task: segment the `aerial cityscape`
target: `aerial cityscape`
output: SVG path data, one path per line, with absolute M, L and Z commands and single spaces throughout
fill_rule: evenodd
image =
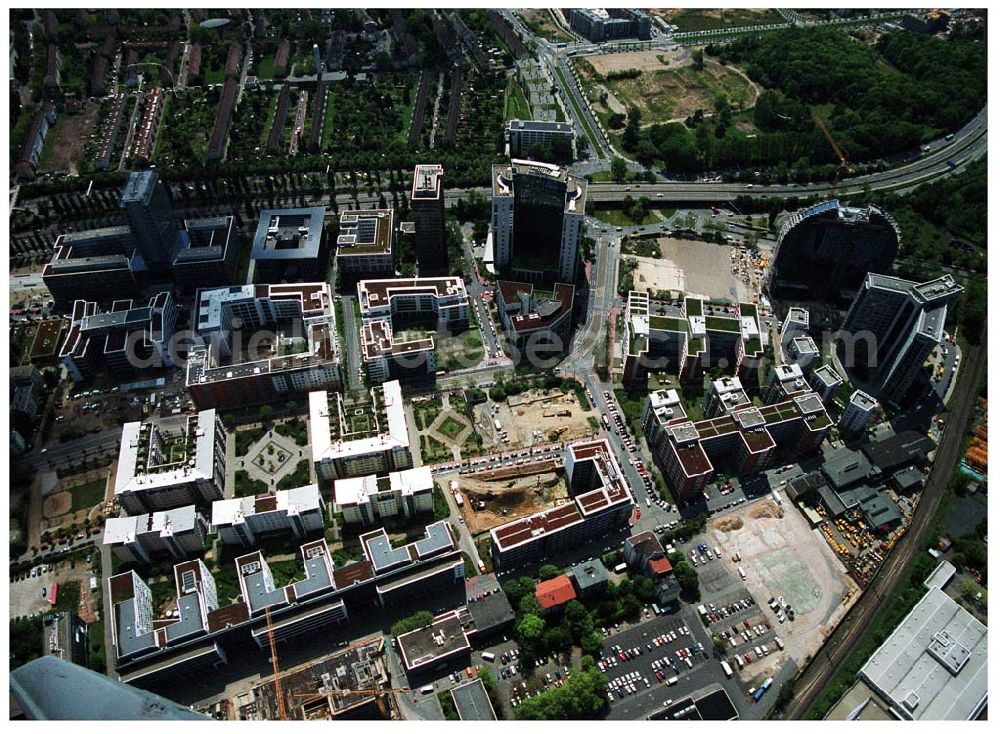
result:
M 987 13 L 985 9 L 650 8 L 146 9 L 15 8 L 9 11 L 9 648 L 11 719 L 402 720 L 968 721 L 987 718 Z

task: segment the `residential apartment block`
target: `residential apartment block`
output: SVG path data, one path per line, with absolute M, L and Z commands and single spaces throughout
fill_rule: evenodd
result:
M 749 406 L 737 409 L 730 414 L 695 422 L 688 419 L 674 390 L 662 390 L 649 394 L 643 410 L 642 425 L 655 460 L 679 501 L 698 497 L 717 470 L 743 475 L 761 471 L 778 456 L 797 456 L 817 449 L 832 424 L 818 395 L 807 389 L 782 402 L 761 407 Z
M 597 537 L 623 526 L 634 507 L 634 499 L 607 438 L 568 444 L 564 454 L 564 464 L 571 501 L 558 507 L 507 523 L 489 530 L 494 568 L 507 570 L 537 564 L 541 558 L 575 546 L 585 539 Z
M 325 480 L 381 474 L 408 469 L 413 466 L 409 433 L 407 429 L 399 381 L 392 381 L 371 388 L 365 401 L 360 403 L 350 402 L 342 394 L 323 391 L 311 392 L 309 396 L 309 420 L 310 444 L 317 475 Z
M 230 499 L 224 499 L 213 502 L 211 520 L 214 529 L 226 545 L 256 546 L 260 540 L 278 535 L 292 535 L 297 538 L 302 538 L 312 532 L 319 531 L 325 527 L 325 505 L 317 484 L 285 490 L 278 490 L 274 493 Z
M 573 153 L 573 146 L 575 137 L 572 125 L 566 122 L 512 119 L 507 122 L 504 132 L 506 141 L 509 146 L 509 154 L 511 158 L 521 158 L 529 154 L 531 150 L 537 146 L 550 150 L 565 150 L 571 160 Z
M 326 387 L 338 388 L 342 382 L 341 361 L 335 318 L 335 308 L 329 284 L 321 282 L 274 285 L 260 284 L 200 290 L 196 298 L 196 311 L 191 320 L 203 342 L 189 351 L 187 370 L 187 386 L 198 406 L 232 406 L 267 402 L 280 396 Z
M 202 553 L 205 548 L 206 524 L 194 504 L 166 510 L 146 514 L 124 517 L 113 517 L 106 520 L 102 541 L 103 545 L 108 546 L 120 561 L 131 563 L 147 564 L 156 558 L 169 555 L 173 559 L 178 560 Z
M 647 293 L 631 291 L 628 298 L 625 324 L 622 330 L 623 381 L 629 384 L 646 384 L 650 371 L 675 367 L 681 381 L 700 380 L 707 367 L 723 363 L 737 366 L 734 373 L 747 386 L 756 386 L 763 355 L 763 338 L 756 305 L 742 302 L 736 308 L 711 306 L 698 297 L 685 297 L 677 317 L 654 313 Z
M 225 478 L 226 456 L 226 431 L 213 408 L 186 417 L 178 427 L 170 430 L 162 429 L 154 422 L 133 422 L 124 424 L 115 479 L 115 497 L 127 513 L 134 514 L 169 510 L 191 504 L 206 504 L 223 497 Z
M 430 468 L 425 466 L 390 473 L 384 476 L 370 475 L 335 480 L 333 487 L 333 496 L 338 512 L 342 513 L 344 522 L 350 524 L 374 525 L 380 520 L 394 519 L 402 516 L 408 519 L 416 515 L 433 511 L 433 495 L 434 483 Z
M 337 241 L 336 258 L 338 270 L 346 281 L 354 281 L 369 278 L 385 278 L 394 276 L 395 221 L 393 209 L 354 210 L 341 212 Z

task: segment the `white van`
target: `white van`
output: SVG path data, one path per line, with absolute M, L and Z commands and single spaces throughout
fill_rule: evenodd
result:
M 721 559 L 722 555 L 721 551 L 719 547 L 715 547 L 714 550 L 715 555 L 717 559 Z
M 780 651 L 784 649 L 784 644 L 780 637 L 776 637 L 775 636 L 774 641 Z
M 738 567 L 738 571 L 741 578 L 741 579 L 745 581 L 747 577 L 745 571 L 741 568 L 743 567 Z
M 495 654 L 491 652 L 483 652 L 481 655 L 482 659 L 488 662 L 493 662 L 495 659 Z

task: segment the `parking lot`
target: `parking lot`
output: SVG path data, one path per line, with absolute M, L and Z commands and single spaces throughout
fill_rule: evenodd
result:
M 720 548 L 722 557 L 699 565 L 698 570 L 703 604 L 711 612 L 711 603 L 720 608 L 751 596 L 755 604 L 710 624 L 710 632 L 732 631 L 732 625 L 742 626 L 752 639 L 738 633 L 735 647 L 727 640 L 727 657 L 731 665 L 735 654 L 745 654 L 766 643 L 769 651 L 762 659 L 753 653 L 741 672 L 736 664 L 733 671 L 745 681 L 772 675 L 789 659 L 799 666 L 818 649 L 822 641 L 853 601 L 857 588 L 818 531 L 811 530 L 805 518 L 785 501 L 781 508 L 768 498 L 746 504 L 710 520 L 705 533 L 692 539 L 682 550 L 690 561 L 690 550 L 701 543 Z M 793 610 L 794 618 L 786 612 L 782 621 L 768 603 L 772 597 L 782 597 Z M 765 625 L 766 632 L 757 635 L 743 623 L 753 626 Z M 782 639 L 785 650 L 778 650 L 772 641 L 776 635 Z

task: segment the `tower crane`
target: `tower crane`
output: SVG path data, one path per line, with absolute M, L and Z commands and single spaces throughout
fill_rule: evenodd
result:
M 273 669 L 275 694 L 279 720 L 288 720 L 283 691 L 281 687 L 280 674 L 280 668 L 270 611 L 270 607 L 266 606 L 265 611 L 272 664 Z

